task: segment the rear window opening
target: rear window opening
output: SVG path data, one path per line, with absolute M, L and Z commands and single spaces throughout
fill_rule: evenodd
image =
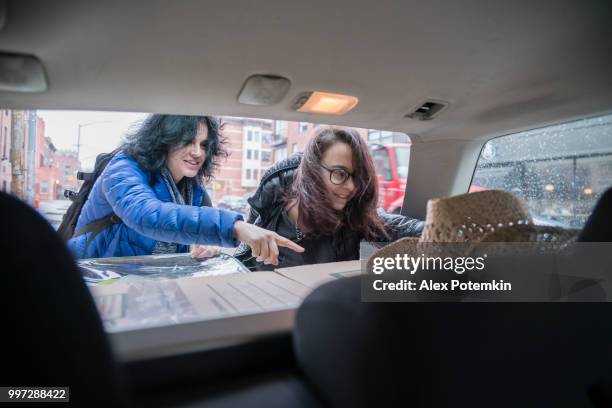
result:
M 0 114 L 0 152 L 2 159 L 0 170 L 0 188 L 38 208 L 56 229 L 70 203 L 65 195 L 65 191 L 77 191 L 83 182 L 76 177 L 79 171 L 92 171 L 97 155 L 112 151 L 120 145 L 125 134 L 134 130 L 149 115 L 144 113 L 45 110 L 5 110 Z M 317 126 L 326 126 L 312 123 L 236 117 L 221 117 L 223 132 L 230 155 L 214 175 L 214 179 L 205 186 L 215 206 L 248 215 L 248 199 L 253 193 L 266 169 L 293 154 L 302 151 L 313 135 Z M 406 134 L 381 130 L 355 128 L 370 146 L 374 156 L 381 189 L 380 206 L 391 212 L 400 212 L 408 170 L 410 139 Z
M 234 248 L 223 248 L 219 256 L 206 261 L 206 266 L 186 254 L 170 254 L 84 259 L 77 262 L 90 289 L 108 332 L 119 332 L 147 327 L 163 327 L 176 324 L 260 312 L 270 312 L 274 314 L 259 316 L 261 324 L 276 330 L 287 330 L 290 320 L 286 318 L 307 293 L 307 286 L 271 272 L 243 275 L 249 270 L 234 257 Z M 78 191 L 83 183 L 78 172 L 92 172 L 98 155 L 111 152 L 121 145 L 125 135 L 135 131 L 149 114 L 141 113 L 63 111 L 30 111 L 2 110 L 0 150 L 3 154 L 0 183 L 3 189 L 35 207 L 57 229 L 71 202 L 65 195 L 65 191 Z M 250 211 L 248 199 L 256 190 L 265 171 L 277 162 L 303 150 L 321 125 L 310 123 L 236 117 L 221 117 L 222 135 L 226 140 L 227 160 L 223 159 L 212 180 L 205 185 L 214 206 L 243 214 L 246 220 Z M 395 206 L 403 200 L 410 148 L 410 137 L 401 133 L 359 128 L 355 130 L 367 143 L 377 161 L 376 168 L 380 187 L 381 206 Z M 240 289 L 261 290 L 262 305 L 247 303 L 245 297 L 233 292 L 232 298 L 225 292 L 212 296 L 217 303 L 202 305 L 197 278 L 208 277 L 215 278 L 230 274 L 229 281 L 209 282 L 210 290 L 220 293 L 232 284 L 243 285 L 242 278 L 250 281 Z M 128 338 L 122 344 L 119 354 L 126 358 L 133 352 L 140 353 L 145 346 Z M 202 343 L 213 338 L 215 330 L 199 330 Z M 159 349 L 166 346 L 161 336 L 153 341 Z M 251 336 L 250 327 L 244 327 L 244 334 Z M 384 160 L 385 167 L 378 166 Z

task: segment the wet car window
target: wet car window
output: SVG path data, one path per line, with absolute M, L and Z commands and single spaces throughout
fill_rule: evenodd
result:
M 511 192 L 523 200 L 538 224 L 578 228 L 582 227 L 600 195 L 612 185 L 612 114 L 543 128 L 500 137 L 487 142 L 482 149 L 470 190 L 497 189 Z

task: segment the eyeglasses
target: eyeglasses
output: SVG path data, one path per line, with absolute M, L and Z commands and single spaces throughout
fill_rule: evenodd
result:
M 330 182 L 335 185 L 341 185 L 347 182 L 349 177 L 353 177 L 353 174 L 341 168 L 331 168 L 324 165 L 320 164 L 322 168 L 330 172 Z

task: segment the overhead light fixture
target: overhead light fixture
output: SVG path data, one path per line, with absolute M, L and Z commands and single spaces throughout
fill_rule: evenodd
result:
M 353 96 L 315 91 L 303 94 L 299 96 L 293 106 L 298 112 L 307 113 L 325 114 L 330 115 L 342 115 L 348 112 L 356 106 L 358 102 L 358 98 Z

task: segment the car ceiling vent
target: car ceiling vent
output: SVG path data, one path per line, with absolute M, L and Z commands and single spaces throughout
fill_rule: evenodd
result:
M 404 116 L 412 119 L 423 120 L 431 120 L 437 116 L 449 106 L 448 102 L 437 100 L 428 100 L 421 104 L 415 109 Z

